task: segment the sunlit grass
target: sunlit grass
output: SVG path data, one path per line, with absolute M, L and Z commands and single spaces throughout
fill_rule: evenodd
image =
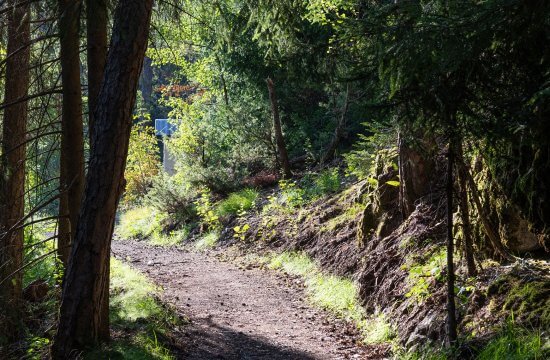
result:
M 545 338 L 541 330 L 535 330 L 527 329 L 515 323 L 510 319 L 500 333 L 484 347 L 477 358 L 479 360 L 539 360 L 550 358 L 550 340 L 547 334 Z
M 185 227 L 182 229 L 173 231 L 168 234 L 165 234 L 159 231 L 154 231 L 150 238 L 149 244 L 159 246 L 173 246 L 182 244 L 189 235 L 190 232 L 189 227 Z
M 138 208 L 131 209 L 121 214 L 119 223 L 116 228 L 116 232 L 118 236 L 124 239 L 144 239 L 150 237 L 156 232 L 160 233 L 162 226 L 162 222 L 166 217 L 167 215 L 159 212 L 151 207 L 136 207 Z
M 198 250 L 205 250 L 211 248 L 215 246 L 220 236 L 218 231 L 211 231 L 200 237 L 195 244 L 195 248 Z
M 146 319 L 160 315 L 163 309 L 154 298 L 160 292 L 146 277 L 129 266 L 115 259 L 111 259 L 111 297 L 110 301 L 111 309 L 111 320 L 116 323 L 118 321 L 126 321 L 134 322 L 139 319 Z
M 272 269 L 280 269 L 289 274 L 299 276 L 306 276 L 312 272 L 316 271 L 316 266 L 314 262 L 306 255 L 302 253 L 284 252 L 273 257 L 269 262 L 268 267 Z
M 390 341 L 394 337 L 395 332 L 382 314 L 377 314 L 371 317 L 367 317 L 366 313 L 359 303 L 357 286 L 349 279 L 323 273 L 315 263 L 305 253 L 287 252 L 272 256 L 268 263 L 268 268 L 281 270 L 288 274 L 302 277 L 305 281 L 306 289 L 310 301 L 315 305 L 331 312 L 341 318 L 354 322 L 363 334 L 364 342 L 370 344 Z
M 364 337 L 364 342 L 367 344 L 377 344 L 387 342 L 395 338 L 397 334 L 395 330 L 388 321 L 387 317 L 382 313 L 376 313 L 369 316 L 365 319 L 360 322 L 359 327 Z
M 124 337 L 113 341 L 107 345 L 103 345 L 84 354 L 84 359 L 129 359 L 147 360 L 151 359 L 166 360 L 171 360 L 175 358 L 162 340 L 166 339 L 166 335 L 176 326 L 180 325 L 181 321 L 161 304 L 157 298 L 161 291 L 142 274 L 116 259 L 111 259 L 111 286 L 110 315 L 112 328 L 125 333 Z

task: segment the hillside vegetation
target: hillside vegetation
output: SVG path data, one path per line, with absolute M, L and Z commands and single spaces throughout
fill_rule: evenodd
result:
M 550 188 L 550 1 L 538 0 L 208 0 L 7 0 L 0 5 L 0 339 L 0 359 L 73 358 L 215 359 L 366 358 L 550 359 Z

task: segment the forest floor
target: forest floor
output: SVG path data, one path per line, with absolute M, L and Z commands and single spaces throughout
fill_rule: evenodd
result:
M 387 355 L 388 348 L 376 346 L 365 347 L 360 344 L 360 338 L 354 326 L 308 304 L 303 286 L 299 281 L 276 271 L 267 271 L 252 265 L 242 266 L 237 263 L 225 261 L 222 254 L 213 252 L 198 252 L 172 247 L 155 247 L 139 241 L 120 240 L 113 242 L 113 253 L 116 258 L 125 262 L 146 275 L 157 285 L 163 288 L 161 299 L 185 314 L 190 321 L 178 350 L 178 358 L 187 359 L 381 359 Z

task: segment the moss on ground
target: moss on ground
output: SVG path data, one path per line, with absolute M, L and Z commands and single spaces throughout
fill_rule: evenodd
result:
M 501 276 L 492 284 L 487 288 L 487 296 L 492 302 L 491 310 L 494 310 L 496 316 L 505 317 L 512 315 L 519 321 L 537 327 L 550 328 L 550 279 L 533 276 L 521 276 L 512 272 Z

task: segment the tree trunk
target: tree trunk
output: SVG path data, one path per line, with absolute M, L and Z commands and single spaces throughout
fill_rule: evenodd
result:
M 143 63 L 143 68 L 140 79 L 140 88 L 146 109 L 152 116 L 156 116 L 153 113 L 153 96 L 152 98 L 153 90 L 153 76 L 152 59 L 146 56 Z M 152 122 L 148 125 L 154 126 L 154 117 L 149 120 Z
M 455 143 L 454 125 L 454 114 L 447 114 L 446 122 L 449 127 L 449 144 L 448 153 L 447 176 L 446 186 L 447 208 L 447 257 L 447 319 L 448 341 L 451 346 L 455 344 L 457 340 L 457 323 L 456 316 L 455 293 L 454 288 L 455 284 L 454 261 L 453 257 L 454 253 L 453 222 L 453 198 L 454 180 L 453 175 Z
M 459 186 L 459 204 L 462 223 L 462 230 L 464 242 L 464 250 L 468 272 L 468 276 L 472 277 L 477 274 L 473 250 L 473 244 L 469 212 L 468 196 L 466 180 L 466 176 L 464 173 L 464 169 L 459 165 L 457 170 Z M 457 140 L 456 156 L 459 164 L 463 163 L 463 157 L 462 142 Z
M 86 0 L 87 8 L 87 41 L 88 47 L 87 52 L 88 74 L 88 85 L 89 133 L 90 144 L 91 144 L 93 135 L 93 126 L 94 122 L 93 115 L 96 108 L 104 72 L 108 46 L 107 41 L 108 17 L 107 0 Z M 109 338 L 109 298 L 107 295 L 102 303 L 101 310 L 99 330 L 99 339 L 106 342 Z M 109 293 L 109 281 L 106 281 L 104 292 Z M 107 278 L 109 278 L 110 270 L 108 264 L 105 269 Z
M 335 153 L 338 148 L 346 122 L 346 116 L 348 111 L 349 105 L 349 101 L 350 87 L 348 83 L 346 90 L 345 100 L 341 115 L 337 125 L 331 142 L 325 153 L 322 157 L 320 162 L 322 164 L 328 161 L 333 158 Z
M 284 178 L 288 178 L 292 177 L 292 173 L 284 139 L 282 132 L 276 93 L 274 83 L 271 78 L 267 78 L 266 81 L 268 86 L 269 96 L 270 98 L 273 116 L 274 129 L 277 148 L 282 169 Z
M 434 176 L 436 154 L 432 151 L 435 147 L 432 140 L 426 139 L 422 134 L 418 134 L 417 139 L 419 139 L 416 144 L 410 144 L 410 138 L 415 135 L 404 135 L 410 130 L 405 128 L 400 130 L 398 137 L 398 160 L 400 181 L 399 196 L 399 203 L 403 219 L 405 219 L 415 210 L 417 201 L 429 194 L 432 189 L 432 183 Z
M 106 271 L 110 258 L 109 252 L 118 201 L 123 188 L 123 176 L 125 167 L 137 88 L 148 37 L 152 7 L 152 0 L 120 0 L 115 13 L 114 28 L 102 86 L 94 116 L 94 131 L 85 194 L 69 265 L 66 275 L 61 304 L 59 325 L 52 349 L 53 359 L 65 359 L 73 349 L 97 343 L 100 337 L 101 309 L 104 299 L 109 294 L 105 291 L 108 280 Z
M 58 254 L 64 265 L 67 266 L 72 240 L 74 236 L 83 195 L 84 183 L 84 151 L 81 86 L 80 76 L 79 43 L 79 24 L 81 5 L 80 0 L 58 0 L 60 16 L 59 21 L 61 75 L 63 91 L 62 116 L 61 120 L 62 126 L 60 166 L 60 183 L 61 193 L 59 209 L 60 217 L 59 221 Z
M 28 101 L 21 101 L 5 108 L 3 123 L 0 164 L 0 306 L 1 310 L 0 319 L 0 334 L 4 335 L 10 340 L 17 339 L 18 331 L 21 318 L 22 272 L 13 273 L 22 266 L 24 233 L 22 228 L 11 230 L 24 215 L 24 195 L 25 173 L 27 109 Z M 30 4 L 24 0 L 9 0 L 8 5 L 8 36 L 4 103 L 11 103 L 24 98 L 28 95 L 29 81 L 30 41 Z
M 483 206 L 481 203 L 479 192 L 476 184 L 472 176 L 469 171 L 466 167 L 464 163 L 457 164 L 463 169 L 463 173 L 471 191 L 471 195 L 475 205 L 478 215 L 483 226 L 484 231 L 492 246 L 495 252 L 504 259 L 512 261 L 514 258 L 508 252 L 505 248 L 497 232 L 495 231 Z
M 107 37 L 108 13 L 106 0 L 86 0 L 87 12 L 87 45 L 88 83 L 88 106 L 89 116 L 88 129 L 90 144 L 93 136 L 93 114 L 98 101 L 98 97 L 103 77 L 108 48 Z

